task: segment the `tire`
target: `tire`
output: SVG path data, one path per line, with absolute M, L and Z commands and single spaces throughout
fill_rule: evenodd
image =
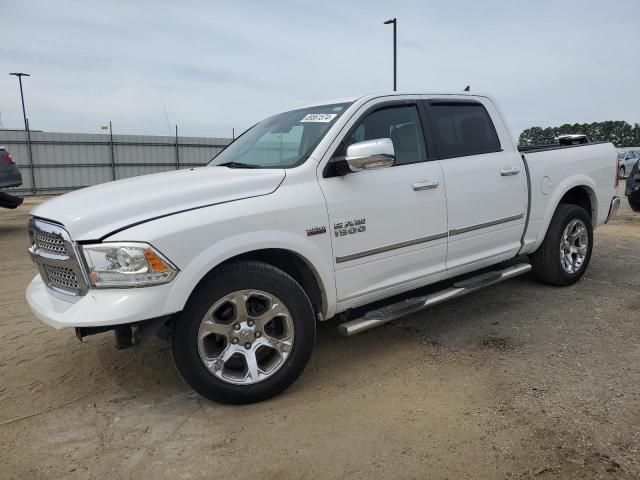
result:
M 553 216 L 543 242 L 537 251 L 530 255 L 530 259 L 534 275 L 540 281 L 544 283 L 559 286 L 568 286 L 577 282 L 585 272 L 591 257 L 593 245 L 593 230 L 590 217 L 586 211 L 580 206 L 565 204 L 560 204 L 556 210 Z M 569 240 L 569 245 L 565 240 L 565 230 L 570 229 L 570 236 L 577 235 L 580 224 L 586 231 L 573 240 Z M 579 257 L 583 258 L 579 262 Z
M 176 368 L 183 378 L 196 392 L 213 401 L 230 404 L 248 404 L 268 399 L 284 391 L 300 376 L 310 358 L 315 340 L 315 315 L 309 299 L 302 287 L 284 271 L 265 263 L 254 261 L 241 261 L 224 266 L 215 271 L 197 287 L 184 309 L 178 316 L 172 343 L 172 350 Z M 243 304 L 246 311 L 243 315 Z
M 632 210 L 636 212 L 640 212 L 640 190 L 636 190 L 631 193 L 632 194 L 627 197 L 630 206 Z
M 619 177 L 620 179 L 624 179 L 626 174 L 626 170 L 624 165 L 621 165 L 619 168 Z

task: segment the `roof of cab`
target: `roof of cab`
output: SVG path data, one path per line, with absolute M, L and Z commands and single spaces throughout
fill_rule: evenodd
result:
M 402 96 L 411 95 L 438 96 L 476 97 L 484 97 L 491 98 L 487 95 L 465 92 L 427 92 L 405 91 L 401 92 L 395 91 L 389 92 L 380 92 L 356 96 L 346 97 L 317 102 L 300 106 L 299 108 L 307 108 L 316 106 L 327 105 L 342 103 L 354 103 L 357 101 L 366 101 L 377 98 L 382 97 Z

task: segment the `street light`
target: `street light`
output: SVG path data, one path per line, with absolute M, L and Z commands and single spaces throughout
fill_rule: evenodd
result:
M 14 72 L 9 74 L 10 76 L 14 76 L 18 77 L 19 82 L 21 99 L 25 129 L 27 140 L 27 144 L 31 177 L 31 190 L 34 195 L 36 194 L 35 175 L 33 165 L 32 144 L 31 146 L 30 132 L 28 120 L 26 114 L 23 91 L 22 81 L 22 77 L 29 77 L 30 74 L 19 72 Z
M 388 20 L 383 23 L 386 25 L 393 24 L 393 64 L 394 62 L 393 71 L 393 81 L 394 85 L 393 90 L 396 91 L 397 89 L 397 19 L 395 18 Z

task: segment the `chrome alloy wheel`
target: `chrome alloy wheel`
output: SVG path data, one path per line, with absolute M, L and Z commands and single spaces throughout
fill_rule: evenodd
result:
M 198 351 L 201 359 L 207 369 L 214 375 L 225 382 L 240 385 L 251 385 L 269 378 L 282 367 L 291 351 L 294 339 L 294 326 L 291 314 L 283 302 L 273 295 L 259 290 L 241 290 L 229 294 L 217 301 L 206 313 L 201 322 L 198 333 Z
M 580 219 L 572 219 L 564 230 L 561 238 L 560 247 L 560 258 L 562 267 L 564 271 L 570 274 L 575 274 L 582 266 L 586 258 L 588 250 L 588 243 L 589 239 L 586 225 Z

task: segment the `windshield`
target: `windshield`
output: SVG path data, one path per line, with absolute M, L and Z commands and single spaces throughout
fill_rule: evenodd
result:
M 227 166 L 233 168 L 288 168 L 297 166 L 304 162 L 329 129 L 351 103 L 340 103 L 299 109 L 281 113 L 266 119 L 252 127 L 239 137 L 224 150 L 209 162 L 210 166 Z

